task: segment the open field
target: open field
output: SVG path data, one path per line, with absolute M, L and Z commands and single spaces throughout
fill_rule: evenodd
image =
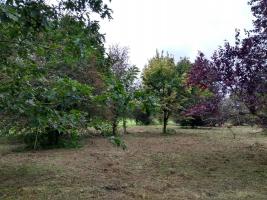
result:
M 119 199 L 123 200 L 134 199 L 192 199 L 202 199 L 235 200 L 240 199 L 267 200 L 267 137 L 248 127 L 239 127 L 232 129 L 237 135 L 235 141 L 229 130 L 225 128 L 199 129 L 180 129 L 172 126 L 172 135 L 160 135 L 161 127 L 157 126 L 148 127 L 131 127 L 128 134 L 124 138 L 128 147 L 125 151 L 115 147 L 107 140 L 103 138 L 89 138 L 85 140 L 82 148 L 76 149 L 62 149 L 33 152 L 16 152 L 17 145 L 12 145 L 2 141 L 0 145 L 0 199 L 106 199 Z

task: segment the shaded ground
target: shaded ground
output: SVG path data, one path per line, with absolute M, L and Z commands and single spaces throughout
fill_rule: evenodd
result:
M 206 199 L 238 199 L 267 200 L 267 137 L 260 134 L 251 128 L 235 128 L 234 131 L 237 135 L 237 139 L 233 140 L 230 130 L 220 128 L 191 130 L 172 127 L 172 135 L 164 136 L 159 134 L 161 127 L 132 127 L 125 139 L 128 149 L 124 151 L 113 146 L 106 139 L 98 138 L 87 139 L 83 147 L 79 149 L 50 150 L 37 152 L 15 152 L 11 149 L 16 146 L 0 143 L 0 199 L 117 199 L 125 200 L 132 199 Z

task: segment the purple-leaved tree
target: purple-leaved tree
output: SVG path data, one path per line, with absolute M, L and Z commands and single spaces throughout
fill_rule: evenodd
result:
M 267 0 L 252 0 L 248 3 L 251 5 L 251 10 L 255 18 L 253 22 L 254 26 L 253 30 L 245 31 L 246 35 L 244 39 L 240 39 L 240 31 L 236 30 L 236 43 L 232 46 L 227 42 L 215 52 L 210 61 L 204 58 L 202 54 L 200 54 L 191 70 L 189 78 L 189 83 L 204 89 L 207 88 L 221 98 L 221 94 L 231 94 L 237 96 L 240 101 L 244 103 L 250 112 L 252 114 L 257 117 L 258 124 L 265 128 L 267 127 Z M 204 108 L 204 107 L 198 106 L 195 108 Z

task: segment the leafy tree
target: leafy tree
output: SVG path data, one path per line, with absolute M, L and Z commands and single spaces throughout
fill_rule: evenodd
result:
M 191 100 L 187 106 L 187 108 L 184 114 L 194 119 L 198 119 L 197 121 L 199 126 L 199 119 L 203 119 L 201 125 L 209 125 L 207 124 L 215 125 L 219 121 L 220 117 L 219 106 L 224 94 L 222 90 L 222 87 L 219 81 L 219 76 L 212 62 L 205 57 L 203 53 L 199 53 L 199 54 L 191 68 L 189 73 L 187 82 L 190 90 Z
M 185 57 L 181 57 L 179 61 L 177 62 L 176 66 L 178 73 L 182 76 L 187 77 L 188 74 L 192 66 L 192 64 L 190 60 L 188 59 L 190 58 Z
M 225 90 L 227 90 L 234 95 L 238 97 L 240 101 L 244 103 L 250 112 L 252 114 L 258 118 L 258 124 L 266 128 L 267 124 L 267 95 L 267 65 L 266 61 L 267 57 L 267 44 L 267 23 L 266 0 L 252 0 L 249 2 L 253 14 L 255 18 L 254 23 L 254 29 L 250 31 L 246 31 L 246 36 L 244 39 L 240 39 L 240 31 L 237 30 L 236 37 L 236 44 L 232 47 L 227 41 L 224 46 L 220 48 L 214 53 L 213 60 L 215 69 L 219 75 L 219 80 L 223 85 Z
M 143 72 L 143 82 L 145 90 L 150 94 L 154 95 L 158 100 L 157 102 L 159 106 L 163 116 L 163 133 L 167 133 L 167 127 L 168 121 L 173 111 L 181 108 L 181 104 L 184 100 L 185 87 L 182 74 L 177 70 L 174 60 L 170 55 L 166 54 L 166 57 L 162 51 L 161 55 L 157 52 L 155 57 L 149 60 L 148 64 L 145 68 Z
M 267 120 L 267 100 L 266 96 L 267 92 L 267 65 L 266 61 L 267 57 L 266 51 L 267 41 L 267 23 L 266 0 L 252 0 L 249 2 L 253 14 L 255 18 L 254 23 L 254 29 L 250 31 L 246 31 L 246 36 L 244 39 L 240 39 L 240 31 L 237 29 L 236 36 L 236 42 L 234 46 L 232 46 L 227 42 L 215 52 L 211 60 L 211 61 L 201 59 L 207 64 L 198 63 L 193 69 L 191 75 L 190 82 L 203 88 L 212 86 L 215 89 L 213 93 L 229 94 L 239 98 L 238 100 L 244 104 L 252 115 L 256 116 L 258 119 L 257 123 L 266 128 Z
M 97 70 L 105 65 L 103 37 L 99 32 L 99 27 L 97 22 L 92 21 L 89 17 L 90 11 L 99 14 L 102 18 L 110 17 L 110 10 L 101 0 L 93 1 L 66 1 L 62 0 L 57 4 L 53 6 L 42 0 L 35 1 L 19 0 L 12 1 L 2 1 L 0 5 L 0 85 L 0 115 L 8 134 L 15 133 L 30 136 L 31 146 L 35 148 L 39 146 L 53 145 L 59 145 L 59 138 L 63 137 L 72 139 L 76 137 L 78 128 L 86 125 L 88 114 L 88 105 L 92 104 L 94 89 L 91 85 L 78 75 L 88 66 Z
M 150 125 L 152 122 L 152 117 L 156 112 L 156 98 L 154 98 L 154 96 L 150 94 L 140 85 L 137 89 L 135 95 L 135 102 L 134 107 L 133 114 L 135 118 L 136 124 L 146 125 Z
M 237 31 L 236 40 L 236 44 L 234 47 L 230 47 L 227 43 L 223 51 L 219 50 L 218 55 L 220 61 L 216 63 L 219 69 L 223 67 L 231 68 L 231 73 L 232 77 L 230 79 L 228 74 L 224 74 L 223 79 L 225 83 L 229 78 L 232 85 L 230 88 L 232 92 L 239 97 L 242 102 L 246 105 L 250 112 L 252 114 L 258 118 L 258 123 L 266 128 L 267 126 L 267 80 L 267 65 L 266 61 L 267 57 L 267 31 L 267 10 L 266 12 L 267 4 L 265 0 L 252 0 L 248 3 L 251 5 L 251 11 L 255 18 L 253 22 L 254 26 L 254 29 L 246 32 L 247 37 L 245 39 L 241 40 L 239 36 L 239 31 Z M 230 58 L 230 63 L 225 62 L 226 58 Z M 218 61 L 218 60 L 215 55 L 215 61 Z
M 127 126 L 126 121 L 127 117 L 129 117 L 132 110 L 132 105 L 134 101 L 135 95 L 135 81 L 139 72 L 139 70 L 136 66 L 129 64 L 129 57 L 127 48 L 121 48 L 117 45 L 115 45 L 110 47 L 109 52 L 109 59 L 111 63 L 112 81 L 109 85 L 110 85 L 110 97 L 111 101 L 110 103 L 113 116 L 113 134 L 116 134 L 117 130 L 117 126 L 119 118 L 121 118 L 123 122 L 123 129 L 124 135 L 127 131 L 126 128 Z
M 241 126 L 242 125 L 253 125 L 255 122 L 254 116 L 250 114 L 247 108 L 244 104 L 244 103 L 240 101 L 238 97 L 232 95 L 228 97 L 226 97 L 221 101 L 220 106 L 221 120 L 225 123 L 227 122 L 232 124 L 233 125 Z

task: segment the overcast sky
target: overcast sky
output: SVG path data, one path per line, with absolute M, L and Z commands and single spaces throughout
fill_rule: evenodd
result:
M 110 6 L 113 11 L 113 20 L 109 21 L 105 21 L 101 23 L 101 31 L 106 33 L 106 44 L 107 48 L 111 44 L 118 44 L 122 46 L 126 46 L 130 48 L 130 59 L 132 64 L 136 64 L 139 68 L 143 68 L 149 58 L 155 54 L 156 49 L 167 51 L 172 54 L 177 59 L 186 56 L 193 60 L 199 50 L 200 50 L 209 56 L 218 46 L 223 44 L 224 40 L 234 41 L 235 28 L 244 29 L 244 28 L 251 29 L 252 19 L 250 8 L 247 4 L 247 0 L 112 0 Z

